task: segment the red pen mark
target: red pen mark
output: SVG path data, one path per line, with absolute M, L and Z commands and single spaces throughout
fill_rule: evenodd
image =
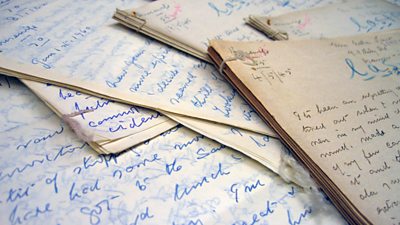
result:
M 308 25 L 311 23 L 311 18 L 307 15 L 305 15 L 304 18 L 303 22 L 300 21 L 298 25 L 298 29 L 302 30 Z
M 175 19 L 176 19 L 180 12 L 181 14 L 182 10 L 181 7 L 178 3 L 178 5 L 175 5 L 174 10 L 170 16 L 171 17 Z

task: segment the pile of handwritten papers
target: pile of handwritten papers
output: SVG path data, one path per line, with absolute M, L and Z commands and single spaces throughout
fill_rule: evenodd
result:
M 0 5 L 0 180 L 0 224 L 171 224 L 178 225 L 229 224 L 400 224 L 400 2 L 381 0 L 344 1 L 340 0 L 252 0 L 246 1 L 224 0 L 201 1 L 187 0 L 84 0 L 1 0 Z

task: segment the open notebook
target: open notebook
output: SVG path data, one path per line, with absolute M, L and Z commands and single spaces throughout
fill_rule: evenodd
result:
M 399 149 L 400 139 L 400 85 L 399 81 L 400 71 L 400 30 L 333 39 L 275 42 L 247 42 L 211 41 L 209 51 L 211 57 L 227 77 L 258 112 L 262 118 L 272 126 L 280 136 L 282 140 L 304 164 L 348 221 L 352 223 L 399 224 L 400 188 L 398 175 L 400 171 L 400 153 Z
M 300 0 L 288 1 L 228 1 L 224 0 L 202 1 L 168 0 L 159 0 L 136 8 L 124 10 L 117 9 L 114 18 L 122 24 L 171 46 L 203 60 L 210 61 L 207 52 L 208 40 L 215 39 L 224 39 L 241 41 L 246 40 L 262 40 L 266 38 L 261 34 L 253 30 L 245 25 L 244 18 L 251 14 L 272 15 L 276 15 L 296 10 L 325 5 L 334 2 L 343 2 L 338 0 L 320 0 L 304 1 Z
M 247 23 L 263 32 L 270 38 L 276 40 L 291 40 L 313 38 L 324 38 L 345 36 L 391 29 L 396 29 L 400 28 L 400 6 L 388 2 L 383 0 L 356 0 L 343 3 L 299 11 L 277 16 L 262 16 L 252 15 L 247 19 Z
M 227 148 L 216 151 L 222 145 L 207 138 L 195 139 L 200 135 L 182 126 L 178 126 L 123 153 L 108 155 L 99 155 L 69 129 L 62 121 L 22 84 L 17 79 L 0 76 L 0 142 L 0 204 L 0 225 L 35 224 L 117 224 L 222 224 L 279 223 L 319 225 L 321 221 L 325 224 L 345 224 L 345 222 L 329 201 L 316 199 L 314 195 L 305 192 L 296 186 L 284 182 L 277 176 L 256 162 L 237 152 Z

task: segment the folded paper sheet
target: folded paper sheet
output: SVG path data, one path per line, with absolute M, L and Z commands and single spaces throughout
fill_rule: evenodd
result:
M 127 149 L 176 126 L 175 122 L 160 114 L 160 113 L 138 107 L 120 104 L 113 101 L 98 98 L 75 91 L 49 85 L 28 81 L 23 82 L 32 90 L 61 117 L 70 125 L 81 138 L 89 143 L 94 149 L 100 153 L 116 153 Z M 5 13 L 0 17 L 1 20 L 0 25 L 3 30 L 7 30 L 14 26 L 14 22 L 23 18 L 28 19 L 46 14 L 46 10 L 51 9 L 51 1 L 27 1 L 9 2 L 0 5 L 0 10 Z M 145 1 L 120 2 L 110 1 L 117 5 L 132 4 L 139 5 Z M 78 4 L 74 1 L 58 1 L 62 8 L 68 7 L 73 4 Z M 100 4 L 98 3 L 96 8 L 98 9 L 98 15 L 111 13 L 113 9 L 99 9 Z M 36 47 L 37 43 L 43 42 L 42 37 L 37 37 L 30 45 Z
M 83 142 L 52 112 L 23 86 L 14 79 L 6 80 L 0 76 L 1 117 L 0 122 L 1 153 L 0 158 L 0 224 L 117 224 L 254 224 L 258 223 L 299 224 L 347 224 L 329 202 L 316 200 L 296 187 L 281 181 L 279 177 L 270 172 L 252 160 L 227 148 L 216 151 L 221 145 L 207 138 L 197 139 L 198 134 L 179 126 L 122 154 L 114 155 L 97 155 Z
M 335 39 L 274 42 L 243 42 L 211 41 L 210 55 L 218 65 L 224 61 L 225 66 L 223 71 L 260 114 L 277 132 L 310 171 L 350 223 L 395 224 L 399 223 L 400 189 L 398 182 L 400 152 L 398 147 L 400 142 L 399 106 L 400 87 L 398 82 L 400 74 L 400 31 L 396 30 Z
M 290 13 L 273 17 L 265 16 L 250 16 L 247 21 L 251 25 L 263 32 L 272 39 L 279 40 L 288 40 L 319 38 L 325 38 L 354 35 L 370 32 L 375 32 L 390 29 L 400 29 L 400 6 L 395 5 L 383 0 L 356 0 L 343 3 L 337 4 L 305 10 Z
M 301 0 L 287 1 L 260 1 L 256 0 L 244 1 L 228 1 L 224 0 L 202 1 L 168 0 L 159 0 L 133 9 L 116 11 L 114 18 L 123 24 L 137 31 L 145 34 L 203 60 L 210 61 L 207 52 L 208 41 L 212 39 L 222 39 L 243 41 L 244 40 L 261 40 L 266 39 L 260 33 L 253 30 L 246 26 L 243 19 L 250 14 L 271 15 L 276 15 L 296 10 L 325 5 L 334 2 L 343 2 L 338 0 L 317 0 L 305 1 Z

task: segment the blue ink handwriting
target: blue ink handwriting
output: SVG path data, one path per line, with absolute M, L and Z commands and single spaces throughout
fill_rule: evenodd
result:
M 8 178 L 12 178 L 13 177 L 17 174 L 21 174 L 22 173 L 29 168 L 33 168 L 38 165 L 47 162 L 51 162 L 55 161 L 61 157 L 62 157 L 67 154 L 72 154 L 74 151 L 83 149 L 87 144 L 88 143 L 84 143 L 80 146 L 74 147 L 71 145 L 62 146 L 58 151 L 56 155 L 54 156 L 47 154 L 43 156 L 44 158 L 32 160 L 30 163 L 28 163 L 21 167 L 15 167 L 11 172 L 5 173 L 2 171 L 0 171 L 0 181 L 1 181 L 8 177 Z
M 91 127 L 97 127 L 108 121 L 121 117 L 126 116 L 132 114 L 139 113 L 139 109 L 137 107 L 133 106 L 129 108 L 129 110 L 121 112 L 118 113 L 104 118 L 96 122 L 94 121 L 89 121 L 88 125 Z
M 208 6 L 216 12 L 218 16 L 228 16 L 232 14 L 232 13 L 236 11 L 240 11 L 243 8 L 250 5 L 250 1 L 244 0 L 226 0 L 223 6 L 219 7 L 217 6 L 213 3 L 212 2 L 208 2 Z
M 24 144 L 22 144 L 18 145 L 16 149 L 18 150 L 23 149 L 27 149 L 28 147 L 31 143 L 36 144 L 38 144 L 52 138 L 57 135 L 63 133 L 64 129 L 64 127 L 62 126 L 60 126 L 60 129 L 53 132 L 45 136 L 37 138 L 31 139 L 27 142 Z
M 21 36 L 32 30 L 36 32 L 37 26 L 33 25 L 29 25 L 27 26 L 22 26 L 22 29 L 16 33 L 2 40 L 0 40 L 0 47 L 3 46 L 13 40 L 15 40 L 19 38 Z
M 150 219 L 154 217 L 154 215 L 152 215 L 149 213 L 149 209 L 147 206 L 144 212 L 139 212 L 141 213 L 137 214 L 135 219 L 132 224 L 131 222 L 130 225 L 137 225 L 139 221 L 144 221 Z
M 131 118 L 131 123 L 130 121 L 129 128 L 131 129 L 137 128 L 141 127 L 141 126 L 149 121 L 157 118 L 161 116 L 163 116 L 158 112 L 154 113 L 156 114 L 152 114 L 149 116 L 145 117 L 141 117 L 140 122 L 136 122 L 135 118 Z M 120 130 L 124 130 L 129 129 L 127 128 L 121 124 L 120 124 L 115 128 L 109 127 L 109 131 L 112 132 L 116 132 Z
M 101 99 L 97 100 L 96 99 L 96 104 L 93 106 L 83 106 L 85 107 L 80 106 L 78 102 L 75 102 L 74 106 L 75 108 L 78 112 L 92 110 L 90 111 L 94 111 L 100 108 L 106 107 L 106 106 L 115 101 L 110 100 Z M 84 113 L 80 113 L 82 119 L 86 119 L 84 115 Z
M 357 18 L 351 17 L 349 18 L 352 23 L 353 24 L 357 27 L 357 31 L 360 32 L 369 32 L 373 30 L 377 31 L 382 30 L 386 28 L 390 28 L 394 23 L 399 22 L 400 17 L 400 13 L 398 12 L 392 12 L 388 13 L 383 13 L 381 14 L 362 21 L 355 19 Z
M 177 159 L 175 158 L 173 162 L 170 164 L 167 163 L 166 166 L 166 171 L 169 176 L 170 174 L 171 176 L 172 172 L 177 172 L 181 170 L 182 168 L 182 166 L 181 165 L 177 165 Z
M 203 107 L 206 103 L 208 97 L 210 96 L 213 91 L 211 87 L 207 84 L 206 84 L 202 87 L 201 87 L 197 94 L 194 95 L 192 101 L 191 99 L 192 104 L 196 107 Z
M 79 174 L 83 171 L 81 170 L 86 170 L 92 167 L 96 167 L 94 166 L 105 164 L 106 168 L 110 168 L 109 167 L 113 161 L 113 164 L 118 164 L 118 154 L 109 154 L 107 155 L 100 155 L 97 157 L 88 156 L 84 156 L 83 161 L 83 167 L 79 166 L 75 168 L 74 169 L 73 171 L 78 174 Z
M 64 100 L 66 100 L 66 99 L 81 95 L 82 94 L 78 91 L 75 91 L 75 93 L 72 93 L 68 91 L 67 90 L 65 94 L 61 88 L 59 90 L 59 97 Z
M 115 199 L 119 197 L 118 195 L 116 196 L 111 196 L 107 198 L 102 200 L 96 204 L 95 204 L 93 208 L 86 207 L 82 207 L 80 210 L 81 213 L 89 216 L 89 220 L 91 225 L 96 225 L 100 224 L 101 220 L 100 216 L 106 211 L 110 211 L 111 209 L 110 205 L 110 201 Z
M 52 212 L 52 209 L 50 207 L 50 203 L 46 203 L 43 209 L 42 209 L 38 206 L 31 210 L 27 210 L 26 212 L 22 213 L 22 215 L 18 215 L 18 205 L 15 206 L 11 213 L 9 217 L 9 222 L 13 225 L 20 224 L 24 224 L 28 221 L 34 218 L 36 218 L 43 214 L 45 214 L 49 212 Z
M 34 187 L 35 185 L 35 183 L 33 183 L 24 188 L 20 188 L 16 189 L 13 188 L 9 189 L 8 194 L 6 201 L 7 203 L 11 203 L 16 201 L 25 197 L 28 197 L 29 195 L 30 188 Z
M 228 171 L 223 171 L 221 163 L 218 163 L 218 168 L 217 172 L 209 174 L 211 175 L 209 176 L 203 176 L 200 180 L 200 181 L 195 182 L 192 186 L 188 187 L 183 187 L 183 189 L 181 192 L 181 186 L 178 184 L 175 185 L 174 200 L 175 201 L 181 200 L 184 197 L 189 195 L 195 190 L 201 188 L 204 184 L 209 183 L 210 183 L 210 181 L 218 179 L 219 177 L 228 175 L 231 173 Z
M 358 76 L 362 77 L 364 81 L 372 80 L 373 79 L 377 76 L 382 77 L 387 77 L 393 75 L 400 75 L 399 65 L 395 65 L 389 64 L 384 58 L 381 62 L 381 65 L 376 65 L 368 63 L 363 66 L 369 68 L 365 71 L 361 71 L 358 67 L 358 70 L 355 65 L 351 59 L 347 58 L 346 57 L 345 62 L 349 69 L 350 69 L 351 73 L 350 79 L 352 79 L 356 76 Z
M 213 110 L 220 111 L 224 116 L 229 118 L 230 117 L 230 113 L 232 110 L 232 103 L 237 93 L 233 88 L 229 96 L 225 96 L 221 94 L 218 95 L 225 101 L 224 104 L 224 109 L 220 109 L 219 107 L 215 106 L 214 105 Z
M 264 182 L 263 184 L 259 179 L 253 185 L 253 183 L 249 185 L 244 185 L 244 188 L 240 188 L 240 184 L 236 183 L 232 184 L 230 188 L 230 191 L 235 194 L 235 199 L 236 203 L 239 203 L 239 193 L 240 191 L 246 193 L 250 193 L 254 190 L 258 188 L 258 187 L 265 186 Z
M 176 69 L 169 71 L 164 73 L 161 77 L 161 81 L 157 83 L 158 88 L 157 89 L 158 92 L 160 93 L 164 92 L 164 91 L 171 83 L 174 79 L 179 73 L 180 72 Z
M 76 199 L 76 198 L 80 198 L 85 195 L 86 195 L 91 192 L 99 191 L 100 190 L 99 183 L 99 179 L 97 178 L 94 184 L 85 184 L 81 185 L 80 190 L 75 190 L 78 188 L 75 188 L 76 182 L 73 182 L 70 189 L 69 194 L 69 199 L 72 201 Z
M 203 135 L 197 135 L 197 136 L 193 138 L 185 143 L 181 144 L 176 144 L 174 145 L 174 149 L 182 150 L 183 149 L 187 147 L 195 142 L 199 142 L 198 141 L 205 138 L 205 136 Z
M 173 104 L 179 103 L 179 100 L 183 97 L 186 90 L 189 86 L 192 82 L 193 83 L 195 78 L 198 78 L 195 75 L 190 72 L 188 72 L 188 75 L 185 82 L 184 83 L 178 90 L 175 95 L 176 97 L 177 98 L 172 98 L 170 99 L 170 103 Z
M 145 158 L 137 163 L 135 163 L 126 167 L 124 170 L 126 173 L 130 173 L 135 170 L 133 169 L 139 168 L 142 166 L 144 167 L 148 165 L 150 163 L 161 160 L 156 152 L 155 154 L 153 154 L 151 158 Z M 120 179 L 122 178 L 123 170 L 122 171 L 119 169 L 115 169 L 113 173 L 113 177 L 117 177 Z
M 54 191 L 57 195 L 58 191 L 58 189 L 57 180 L 58 172 L 57 174 L 56 172 L 53 178 L 46 178 L 45 180 L 46 184 L 50 184 L 49 185 L 53 183 Z
M 196 153 L 198 155 L 197 159 L 202 159 L 206 157 L 223 149 L 227 147 L 225 145 L 221 145 L 217 147 L 213 147 L 211 150 L 207 151 L 202 147 L 197 150 Z
M 288 211 L 287 209 L 288 224 L 293 225 L 300 225 L 303 219 L 307 217 L 307 216 L 311 214 L 312 210 L 311 208 L 308 208 L 303 211 L 305 212 L 300 213 L 299 217 L 295 220 L 293 220 L 289 209 Z

